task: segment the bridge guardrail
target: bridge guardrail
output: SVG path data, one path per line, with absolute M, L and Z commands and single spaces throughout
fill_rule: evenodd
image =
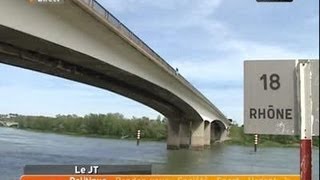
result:
M 122 23 L 114 16 L 99 3 L 95 0 L 79 0 L 86 4 L 90 7 L 96 12 L 102 16 L 120 32 L 126 37 L 130 39 L 133 42 L 139 47 L 141 48 L 147 53 L 160 62 L 163 66 L 167 68 L 167 70 L 173 74 L 176 74 L 176 70 L 173 68 L 165 61 L 153 50 L 146 44 L 128 28 Z M 213 109 L 219 113 L 220 115 L 226 119 L 226 116 L 217 108 L 199 91 L 188 81 L 183 77 L 182 77 L 179 73 L 177 78 L 187 84 L 191 87 L 192 91 L 205 100 L 209 105 L 213 107 Z

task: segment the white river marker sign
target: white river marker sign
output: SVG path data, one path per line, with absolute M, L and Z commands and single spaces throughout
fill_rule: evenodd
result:
M 286 135 L 296 135 L 300 133 L 297 111 L 298 106 L 297 97 L 296 62 L 295 60 L 257 60 L 253 61 L 245 61 L 244 64 L 244 131 L 248 134 L 263 134 Z

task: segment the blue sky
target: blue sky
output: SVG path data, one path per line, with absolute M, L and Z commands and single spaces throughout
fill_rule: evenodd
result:
M 171 66 L 179 68 L 179 72 L 230 118 L 239 123 L 243 123 L 243 63 L 244 59 L 309 58 L 318 58 L 319 48 L 319 0 L 296 0 L 292 3 L 258 3 L 254 0 L 243 0 L 239 1 L 231 0 L 163 0 L 159 1 L 145 0 L 100 0 L 99 2 L 168 62 Z M 0 113 L 14 113 L 34 115 L 79 114 L 118 112 L 123 113 L 126 117 L 137 116 L 135 117 L 146 116 L 153 118 L 157 117 L 159 113 L 139 103 L 110 92 L 67 80 L 31 71 L 0 64 Z

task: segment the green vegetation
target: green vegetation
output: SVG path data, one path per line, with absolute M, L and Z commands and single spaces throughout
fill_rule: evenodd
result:
M 138 118 L 133 117 L 130 119 L 125 118 L 122 114 L 116 113 L 110 113 L 106 114 L 91 114 L 81 117 L 74 115 L 58 115 L 55 117 L 33 116 L 24 116 L 15 114 L 11 114 L 10 117 L 0 115 L 0 120 L 7 120 L 19 122 L 19 128 L 48 132 L 77 135 L 100 137 L 117 138 L 127 138 L 132 139 L 136 138 L 136 133 L 139 128 L 141 131 L 141 136 L 143 139 L 156 140 L 165 140 L 167 135 L 166 126 L 166 118 L 161 119 L 159 115 L 157 119 L 150 119 L 146 117 Z M 259 146 L 279 146 L 283 147 L 294 146 L 299 146 L 300 136 L 261 135 L 259 135 Z M 232 144 L 252 146 L 254 141 L 254 135 L 244 134 L 244 130 L 243 126 L 238 126 L 237 124 L 233 124 L 230 129 L 230 133 L 229 135 L 231 139 L 226 142 L 228 144 Z M 313 141 L 313 145 L 319 147 L 319 137 L 314 137 Z
M 258 142 L 259 146 L 266 147 L 272 146 L 291 147 L 299 146 L 300 140 L 300 136 L 296 136 L 278 135 L 259 135 L 259 140 Z M 230 140 L 225 143 L 231 144 L 244 145 L 251 145 L 252 147 L 254 140 L 254 135 L 250 134 L 244 134 L 244 127 L 242 126 L 238 126 L 237 124 L 233 124 L 230 129 L 230 134 L 228 135 L 232 138 Z M 314 137 L 313 140 L 313 145 L 319 147 L 319 137 Z
M 160 116 L 155 120 L 152 120 L 146 117 L 138 118 L 133 117 L 130 119 L 126 119 L 122 114 L 116 113 L 109 113 L 107 114 L 91 114 L 81 117 L 74 115 L 58 115 L 55 117 L 33 116 L 19 116 L 9 119 L 19 122 L 19 128 L 24 129 L 28 129 L 49 132 L 78 135 L 92 136 L 103 137 L 126 138 L 135 138 L 137 130 L 140 129 L 141 131 L 141 135 L 144 139 L 161 140 L 166 140 L 166 119 L 161 119 Z

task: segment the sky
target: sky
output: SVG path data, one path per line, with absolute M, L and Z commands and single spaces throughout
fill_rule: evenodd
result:
M 291 3 L 258 3 L 254 0 L 162 0 L 158 1 L 148 0 L 98 0 L 101 4 L 146 43 L 166 61 L 173 67 L 179 69 L 179 73 L 187 79 L 228 117 L 241 124 L 243 120 L 243 61 L 251 59 L 278 59 L 319 58 L 319 0 L 295 0 Z M 0 114 L 15 113 L 29 115 L 39 115 L 54 116 L 58 114 L 76 114 L 80 116 L 91 113 L 101 113 L 118 112 L 123 114 L 127 117 L 137 117 L 146 116 L 154 119 L 160 114 L 147 106 L 108 91 L 60 78 L 2 64 L 0 64 Z

